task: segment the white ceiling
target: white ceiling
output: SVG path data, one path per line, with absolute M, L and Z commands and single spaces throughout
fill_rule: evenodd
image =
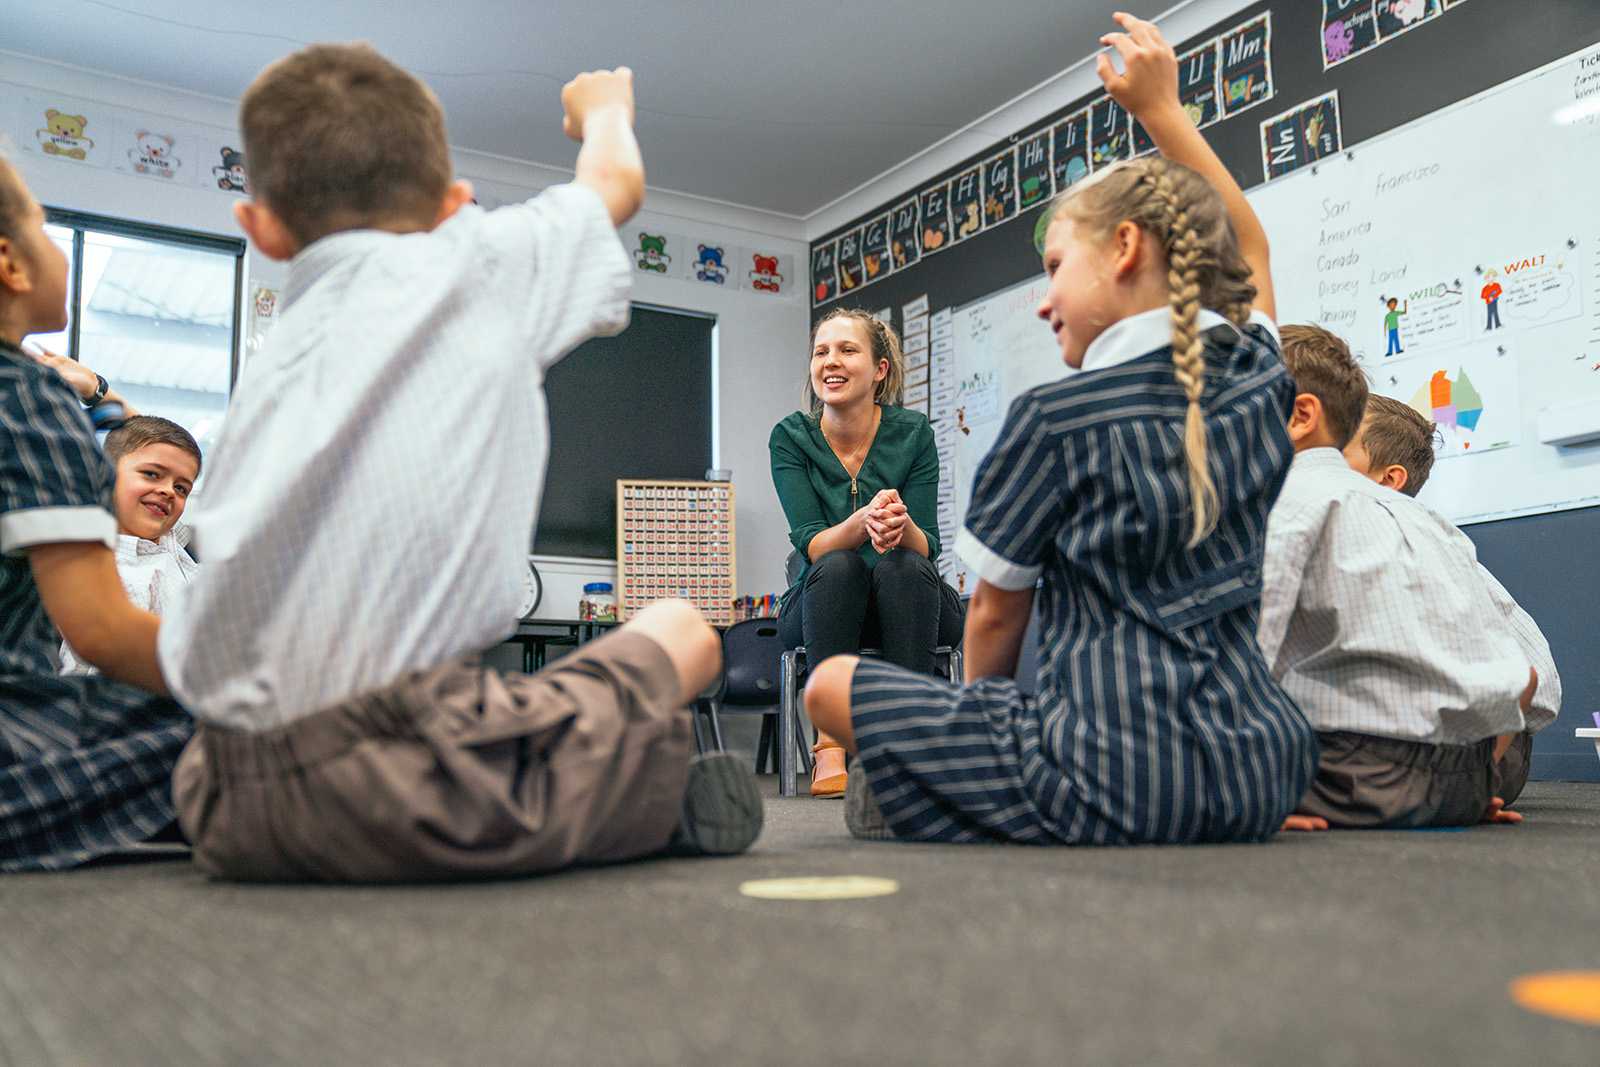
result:
M 579 70 L 626 64 L 636 71 L 638 127 L 651 185 L 802 218 L 1088 55 L 1118 8 L 1151 18 L 1174 0 L 788 0 L 638 0 L 633 5 L 602 0 L 277 0 L 269 4 L 191 0 L 1 0 L 0 49 L 235 100 L 262 66 L 307 41 L 365 39 L 424 78 L 445 104 L 452 142 L 457 147 L 570 168 L 576 148 L 561 135 L 558 87 Z M 1015 131 L 996 129 L 996 141 Z

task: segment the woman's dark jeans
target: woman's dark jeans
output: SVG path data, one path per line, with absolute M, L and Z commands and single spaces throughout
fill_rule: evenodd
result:
M 960 644 L 965 615 L 957 592 L 941 580 L 934 562 L 910 550 L 896 549 L 870 567 L 857 550 L 835 550 L 815 562 L 807 574 L 801 589 L 791 596 L 779 619 L 780 634 L 787 648 L 805 645 L 807 662 L 814 665 L 835 654 L 853 654 L 864 648 L 878 648 L 884 660 L 918 673 L 936 674 L 935 647 Z

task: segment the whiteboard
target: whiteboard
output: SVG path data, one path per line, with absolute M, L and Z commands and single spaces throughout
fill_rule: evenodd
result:
M 1374 391 L 1411 404 L 1439 423 L 1444 443 L 1421 500 L 1459 524 L 1600 504 L 1600 446 L 1559 447 L 1539 443 L 1539 413 L 1555 406 L 1591 405 L 1600 418 L 1600 204 L 1593 193 L 1600 170 L 1600 48 L 1591 48 L 1354 147 L 1353 151 L 1260 187 L 1249 195 L 1270 236 L 1280 322 L 1317 322 L 1346 339 L 1368 373 Z M 1399 352 L 1390 355 L 1386 298 L 1397 299 Z M 1499 289 L 1493 321 L 1486 298 Z
M 1600 49 L 1598 45 L 1432 114 L 1248 193 L 1270 236 L 1279 322 L 1318 322 L 1346 339 L 1368 373 L 1374 391 L 1411 403 L 1441 424 L 1444 445 L 1420 500 L 1461 525 L 1600 503 L 1600 446 L 1559 447 L 1539 443 L 1538 415 L 1551 407 L 1592 407 L 1600 424 L 1600 202 L 1592 192 L 1600 176 Z M 959 426 L 943 459 L 955 472 L 954 528 L 964 520 L 977 467 L 992 445 L 1010 402 L 1027 389 L 1071 374 L 1048 327 L 1034 314 L 1047 284 L 1041 275 L 954 310 L 953 397 L 929 413 Z M 1388 355 L 1387 297 L 1397 298 L 1399 352 Z M 1490 328 L 1484 292 L 1490 280 L 1499 285 L 1498 327 Z

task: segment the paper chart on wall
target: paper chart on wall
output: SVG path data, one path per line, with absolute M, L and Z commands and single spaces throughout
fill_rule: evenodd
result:
M 1600 49 L 1593 48 L 1331 157 L 1249 194 L 1272 241 L 1277 304 L 1282 322 L 1316 322 L 1346 338 L 1368 372 L 1374 391 L 1408 403 L 1439 424 L 1444 447 L 1420 499 L 1456 522 L 1467 523 L 1600 503 L 1600 448 L 1542 445 L 1537 432 L 1541 410 L 1587 404 L 1600 416 L 1600 211 L 1593 206 L 1592 176 L 1600 167 L 1600 112 L 1584 106 L 1600 100 Z

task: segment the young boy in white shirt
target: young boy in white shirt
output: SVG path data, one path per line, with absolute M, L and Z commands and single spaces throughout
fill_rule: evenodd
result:
M 133 415 L 105 436 L 104 453 L 116 470 L 113 504 L 118 526 L 116 557 L 118 574 L 132 604 L 159 616 L 165 614 L 183 586 L 187 585 L 199 566 L 187 551 L 189 528 L 178 525 L 201 469 L 202 455 L 196 440 L 181 425 L 156 416 Z M 96 668 L 79 658 L 66 641 L 61 647 L 62 674 L 96 674 Z
M 476 653 L 506 637 L 515 615 L 549 449 L 542 374 L 583 339 L 625 327 L 632 267 L 614 228 L 639 208 L 645 179 L 634 132 L 631 71 L 584 73 L 562 90 L 566 132 L 582 142 L 574 182 L 491 213 L 475 207 L 469 184 L 453 179 L 441 108 L 423 84 L 365 45 L 315 45 L 267 67 L 243 97 L 241 119 L 253 199 L 236 204 L 236 217 L 259 251 L 291 263 L 278 323 L 268 343 L 244 366 L 191 521 L 205 566 L 159 628 L 161 670 L 200 724 L 173 777 L 179 818 L 201 868 L 219 876 L 264 880 L 394 881 L 499 876 L 638 857 L 672 848 L 701 853 L 742 852 L 760 832 L 762 805 L 750 771 L 730 755 L 693 759 L 688 706 L 720 669 L 720 640 L 688 603 L 661 602 L 534 677 L 481 667 Z
M 1375 394 L 1369 397 L 1360 429 L 1342 452 L 1352 469 L 1378 483 L 1415 499 L 1429 478 L 1435 457 L 1436 424 L 1407 404 L 1389 397 Z M 1526 729 L 1516 734 L 1501 759 L 1502 785 L 1500 795 L 1508 807 L 1518 798 L 1529 774 L 1533 734 L 1557 720 L 1562 698 L 1561 681 L 1547 640 L 1538 626 L 1494 576 L 1480 563 L 1477 570 L 1489 594 L 1515 635 L 1523 652 L 1537 672 L 1538 681 L 1531 705 L 1525 713 Z
M 1288 428 L 1297 453 L 1268 521 L 1258 639 L 1271 670 L 1317 730 L 1321 752 L 1314 782 L 1284 827 L 1292 830 L 1337 827 L 1404 828 L 1521 820 L 1503 809 L 1501 756 L 1514 735 L 1524 730 L 1535 686 L 1533 666 L 1480 578 L 1473 545 L 1459 530 L 1421 505 L 1353 471 L 1341 453 L 1359 429 L 1369 393 L 1364 375 L 1343 341 L 1317 326 L 1287 326 L 1281 331 L 1284 360 L 1297 386 Z

